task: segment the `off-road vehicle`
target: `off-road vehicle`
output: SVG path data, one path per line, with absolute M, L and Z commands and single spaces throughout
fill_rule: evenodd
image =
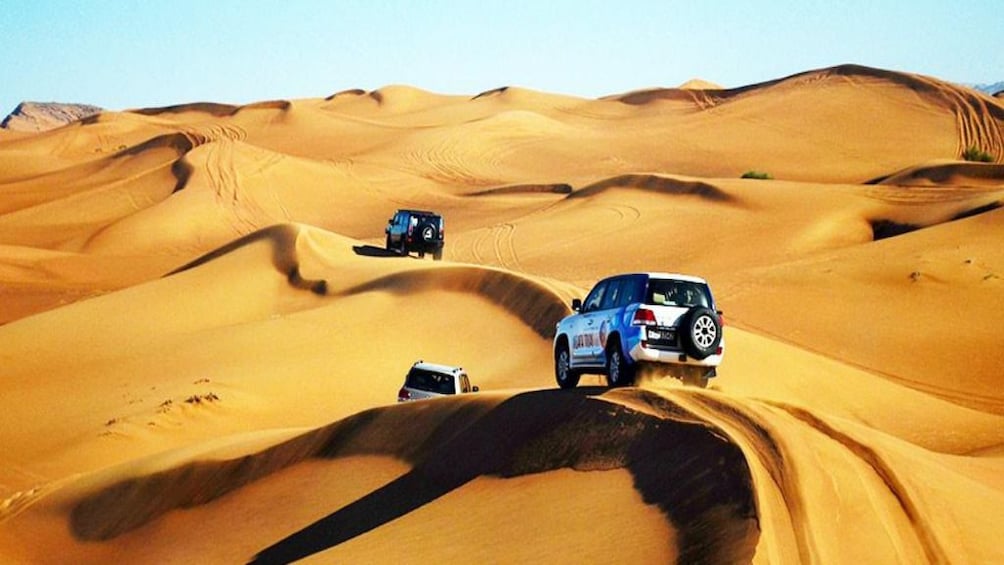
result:
M 553 345 L 556 381 L 561 388 L 576 387 L 582 373 L 605 374 L 610 386 L 631 385 L 640 363 L 657 364 L 660 371 L 679 378 L 688 384 L 706 387 L 721 361 L 724 351 L 722 314 L 717 308 L 709 286 L 704 279 L 688 275 L 656 273 L 614 275 L 598 282 L 583 301 L 576 299 L 571 302 L 575 313 L 558 322 Z
M 405 378 L 405 382 L 398 393 L 398 402 L 412 401 L 450 395 L 477 392 L 479 388 L 470 384 L 469 377 L 462 367 L 457 367 L 432 363 L 427 363 L 420 360 L 413 364 Z
M 444 221 L 442 215 L 429 211 L 402 209 L 397 211 L 393 217 L 388 220 L 388 225 L 385 229 L 386 237 L 386 248 L 405 256 L 416 251 L 422 258 L 427 253 L 432 253 L 434 260 L 442 260 L 444 244 Z

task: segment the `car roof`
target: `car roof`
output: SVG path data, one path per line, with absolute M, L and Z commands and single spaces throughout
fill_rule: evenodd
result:
M 419 361 L 413 364 L 413 368 L 417 368 L 429 371 L 453 375 L 457 375 L 464 372 L 463 371 L 462 367 L 458 367 L 433 363 L 430 363 Z
M 414 215 L 426 215 L 439 216 L 439 214 L 435 212 L 431 211 L 422 210 L 406 209 L 399 209 L 398 212 L 403 212 L 408 213 Z
M 707 284 L 705 279 L 696 276 L 676 273 L 656 272 L 640 272 L 636 273 L 625 273 L 611 276 L 604 279 L 603 280 L 626 276 L 646 276 L 652 279 L 675 280 L 679 280 L 691 282 Z

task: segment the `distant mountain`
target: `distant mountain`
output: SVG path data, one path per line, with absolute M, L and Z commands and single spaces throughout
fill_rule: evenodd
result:
M 979 84 L 973 85 L 973 88 L 988 94 L 992 96 L 999 94 L 1004 91 L 1004 81 L 1000 81 L 992 84 Z
M 102 108 L 90 105 L 80 104 L 29 102 L 21 102 L 0 124 L 0 128 L 19 131 L 39 132 L 57 128 L 68 123 L 102 112 Z

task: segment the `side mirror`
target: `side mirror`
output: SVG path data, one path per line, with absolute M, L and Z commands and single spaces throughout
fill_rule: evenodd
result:
M 475 385 L 472 387 L 472 391 L 475 392 L 479 392 L 480 389 L 479 388 L 477 385 Z
M 572 310 L 577 312 L 580 311 L 581 307 L 582 307 L 582 303 L 581 299 L 577 298 L 576 298 L 572 300 L 571 305 Z

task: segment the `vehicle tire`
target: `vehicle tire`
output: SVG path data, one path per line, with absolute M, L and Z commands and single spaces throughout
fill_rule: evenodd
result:
M 407 256 L 408 254 L 407 246 L 404 238 L 403 236 L 399 243 L 398 253 L 402 256 Z
M 386 238 L 385 247 L 386 250 L 391 251 L 392 249 L 392 243 L 389 234 Z
M 683 316 L 680 326 L 681 333 L 680 337 L 685 353 L 695 359 L 704 359 L 716 353 L 717 349 L 721 342 L 722 336 L 722 328 L 717 314 L 711 309 L 699 306 L 691 309 Z
M 618 341 L 611 341 L 607 355 L 607 364 L 606 371 L 608 386 L 615 387 L 629 386 L 633 382 L 634 374 L 634 367 L 630 366 L 622 353 L 620 345 Z
M 418 255 L 420 259 L 425 257 L 425 251 L 423 250 L 419 250 Z
M 434 251 L 433 256 L 434 261 L 441 261 L 443 257 L 443 248 L 441 247 L 439 248 L 438 248 Z
M 419 225 L 418 230 L 419 236 L 424 243 L 428 244 L 434 242 L 438 236 L 438 228 L 432 223 L 427 222 Z
M 576 387 L 579 381 L 580 374 L 570 367 L 570 354 L 568 346 L 566 342 L 560 342 L 555 351 L 555 375 L 557 383 L 561 389 L 568 389 Z

